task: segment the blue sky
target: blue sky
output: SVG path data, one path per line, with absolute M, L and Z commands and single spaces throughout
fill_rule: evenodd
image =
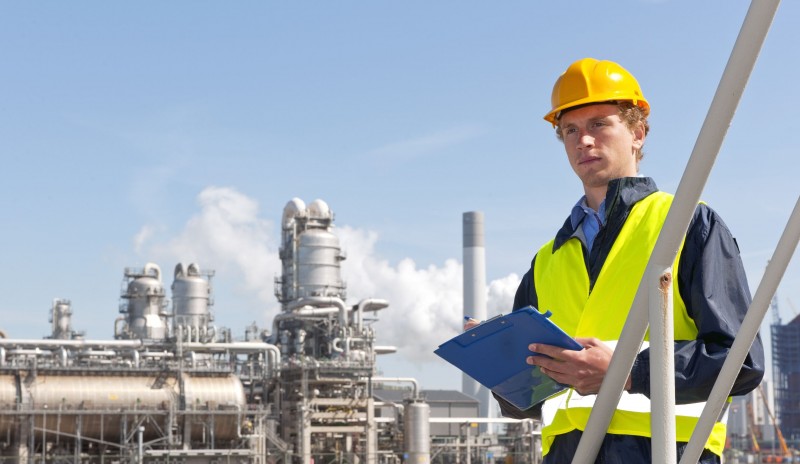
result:
M 618 61 L 638 78 L 653 109 L 641 172 L 670 192 L 677 186 L 750 3 L 743 1 L 624 0 L 617 2 L 458 1 L 353 2 L 187 2 L 1 2 L 0 146 L 5 174 L 0 190 L 5 221 L 0 232 L 1 328 L 14 338 L 39 338 L 51 333 L 47 316 L 53 298 L 70 298 L 74 308 L 73 326 L 95 340 L 112 337 L 124 268 L 155 262 L 163 268 L 167 287 L 177 262 L 195 262 L 214 271 L 216 323 L 240 335 L 251 321 L 266 329 L 279 306 L 273 295 L 282 208 L 292 198 L 325 200 L 336 214 L 337 231 L 350 258 L 342 264 L 350 300 L 371 296 L 391 301 L 376 325 L 379 343 L 398 345 L 401 351 L 378 362 L 385 375 L 417 377 L 425 388 L 459 388 L 460 377 L 432 356 L 431 349 L 459 328 L 461 308 L 461 214 L 473 210 L 485 212 L 490 311 L 502 311 L 536 248 L 551 237 L 582 192 L 549 125 L 543 121 L 553 82 L 571 61 L 587 56 Z M 778 13 L 702 197 L 722 215 L 739 241 L 753 293 L 798 196 L 795 144 L 800 6 L 785 0 Z M 800 309 L 800 262 L 795 257 L 778 292 L 784 323 Z

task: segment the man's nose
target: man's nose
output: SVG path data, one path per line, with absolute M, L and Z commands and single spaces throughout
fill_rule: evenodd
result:
M 585 131 L 582 131 L 578 133 L 577 146 L 579 148 L 583 148 L 592 146 L 594 140 L 592 136 Z

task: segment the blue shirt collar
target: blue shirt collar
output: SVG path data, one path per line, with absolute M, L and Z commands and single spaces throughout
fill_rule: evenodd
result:
M 582 239 L 587 249 L 591 250 L 595 239 L 600 230 L 605 224 L 605 200 L 602 201 L 597 212 L 587 205 L 585 195 L 573 207 L 571 212 L 570 219 L 575 235 Z
M 584 195 L 573 207 L 571 212 L 570 219 L 573 229 L 577 229 L 579 225 L 581 225 L 585 217 L 588 215 L 596 216 L 602 225 L 605 225 L 605 198 L 600 205 L 598 211 L 595 211 L 588 206 L 586 202 L 586 196 Z

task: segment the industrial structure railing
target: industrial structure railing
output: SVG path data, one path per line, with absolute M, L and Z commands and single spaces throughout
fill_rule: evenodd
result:
M 676 193 L 674 201 L 648 263 L 609 367 L 575 456 L 573 463 L 588 463 L 594 461 L 619 400 L 625 383 L 650 323 L 651 373 L 651 414 L 652 463 L 673 463 L 677 461 L 675 422 L 674 357 L 672 318 L 672 265 L 712 167 L 781 0 L 753 0 L 748 11 L 704 123 Z M 708 403 L 680 463 L 697 462 L 716 418 L 755 336 L 771 297 L 774 293 L 798 241 L 796 209 L 776 250 L 776 257 L 760 285 L 742 329 L 715 385 Z

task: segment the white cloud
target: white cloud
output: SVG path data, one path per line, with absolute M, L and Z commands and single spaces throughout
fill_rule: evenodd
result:
M 380 321 L 374 325 L 379 345 L 397 345 L 399 355 L 414 362 L 424 362 L 434 360 L 433 349 L 462 330 L 463 300 L 463 269 L 461 264 L 454 259 L 448 259 L 440 266 L 417 267 L 412 259 L 406 258 L 393 267 L 385 260 L 376 255 L 374 246 L 378 239 L 378 234 L 347 227 L 336 230 L 349 258 L 341 265 L 348 284 L 348 295 L 356 301 L 362 298 L 381 298 L 389 300 L 390 306 L 376 314 Z M 513 274 L 489 283 L 487 307 L 490 315 L 510 311 L 519 278 Z
M 134 249 L 137 253 L 141 253 L 145 244 L 153 237 L 154 233 L 154 227 L 150 225 L 144 225 L 140 230 L 134 237 L 133 240 Z
M 439 344 L 462 331 L 462 264 L 454 259 L 448 259 L 442 265 L 419 268 L 410 257 L 392 265 L 376 253 L 375 246 L 379 238 L 376 232 L 344 226 L 334 228 L 333 233 L 338 236 L 347 258 L 341 265 L 342 276 L 347 284 L 348 304 L 354 304 L 365 297 L 387 299 L 391 305 L 375 314 L 379 320 L 374 326 L 378 345 L 393 345 L 398 347 L 397 355 L 413 362 L 427 362 L 438 358 L 432 352 Z M 266 306 L 276 308 L 278 304 L 273 293 L 273 277 L 282 271 L 275 238 L 278 233 L 271 222 L 259 217 L 258 202 L 233 189 L 209 186 L 198 195 L 200 210 L 188 220 L 177 236 L 165 239 L 146 248 L 149 258 L 172 259 L 176 262 L 196 262 L 216 270 L 215 281 L 242 282 L 240 291 L 249 293 Z M 488 284 L 488 307 L 490 315 L 509 310 L 519 278 L 513 274 Z M 153 240 L 153 226 L 144 226 L 137 236 L 137 241 Z M 256 321 L 260 327 L 271 327 L 271 320 Z
M 240 282 L 239 286 L 243 291 L 255 293 L 264 304 L 275 303 L 272 284 L 274 276 L 280 272 L 280 262 L 272 234 L 272 223 L 259 217 L 258 202 L 231 188 L 207 187 L 198 196 L 200 211 L 189 219 L 182 230 L 177 236 L 163 240 L 143 250 L 149 259 L 169 260 L 188 263 L 192 262 L 216 270 L 218 279 Z M 136 237 L 146 236 L 153 228 L 146 225 Z
M 457 145 L 481 135 L 486 132 L 483 128 L 472 125 L 458 127 L 419 137 L 389 144 L 370 151 L 370 156 L 379 158 L 383 161 L 392 160 L 401 160 L 414 158 L 441 150 L 448 147 Z
M 516 274 L 513 273 L 503 278 L 495 280 L 489 283 L 488 287 L 487 306 L 487 315 L 491 316 L 503 313 L 507 313 L 512 309 L 515 294 L 521 280 L 521 278 Z

